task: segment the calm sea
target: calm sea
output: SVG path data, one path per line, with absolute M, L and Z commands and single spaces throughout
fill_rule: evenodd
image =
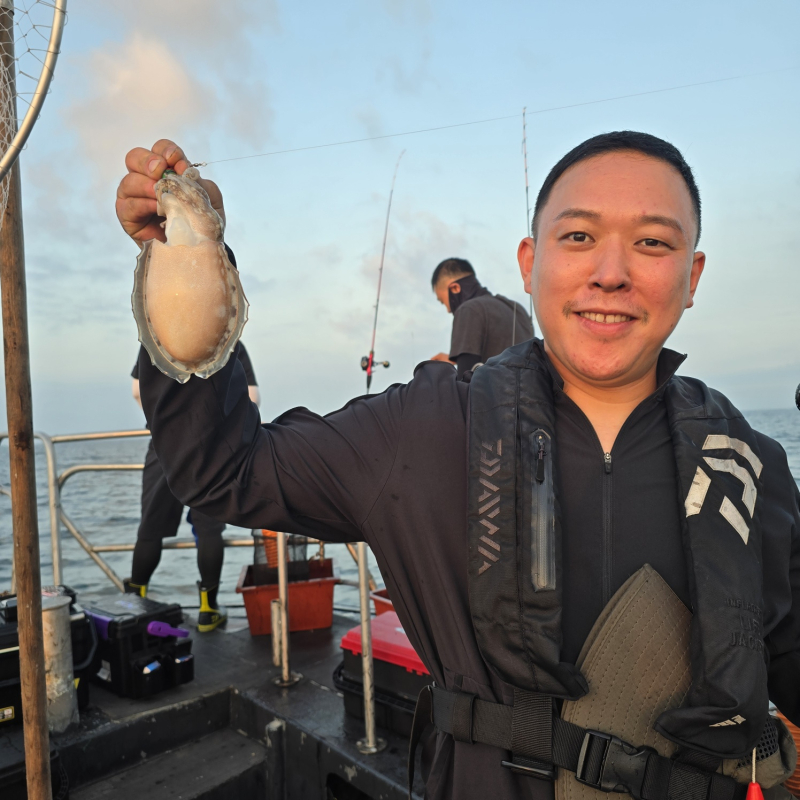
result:
M 63 509 L 92 544 L 134 543 L 139 519 L 141 472 L 78 473 L 65 484 L 62 496 Z M 123 440 L 58 444 L 56 450 L 58 471 L 80 464 L 135 464 L 144 461 L 147 439 Z M 158 599 L 174 601 L 187 605 L 197 605 L 195 550 L 174 550 L 164 551 L 161 563 L 151 582 L 151 594 Z M 62 526 L 63 580 L 80 594 L 113 594 L 117 590 Z M 753 426 L 779 441 L 786 451 L 793 476 L 800 484 L 800 412 L 788 410 L 750 412 L 747 416 Z M 43 584 L 52 582 L 49 518 L 44 452 L 37 441 L 37 471 Z M 253 550 L 249 548 L 226 548 L 221 591 L 222 601 L 231 605 L 241 605 L 241 596 L 234 592 L 242 568 L 253 561 Z M 12 550 L 10 511 L 10 499 L 0 494 L 0 591 L 10 586 Z M 333 558 L 342 578 L 357 580 L 355 565 L 343 545 L 326 545 L 326 553 Z M 120 577 L 130 575 L 131 552 L 105 554 L 106 559 Z M 342 608 L 357 608 L 357 590 L 340 585 L 336 591 L 335 603 Z M 7 449 L 5 444 L 0 451 L 0 485 L 7 487 L 9 483 Z M 242 538 L 249 538 L 252 531 L 229 527 L 227 533 Z M 178 533 L 183 537 L 192 536 L 185 518 Z M 373 561 L 371 570 L 380 582 L 378 570 Z

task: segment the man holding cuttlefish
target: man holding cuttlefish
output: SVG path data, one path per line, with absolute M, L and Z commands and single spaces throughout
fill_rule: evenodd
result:
M 531 233 L 517 247 L 521 276 L 534 305 L 543 336 L 507 349 L 461 382 L 450 365 L 425 361 L 411 380 L 322 417 L 300 408 L 262 425 L 236 358 L 207 379 L 171 380 L 140 355 L 141 395 L 157 452 L 176 497 L 222 522 L 349 541 L 366 539 L 375 553 L 403 626 L 437 684 L 419 700 L 418 721 L 436 721 L 435 754 L 426 782 L 428 798 L 587 798 L 599 791 L 621 791 L 646 800 L 743 800 L 754 759 L 759 781 L 777 797 L 793 763 L 784 727 L 767 713 L 770 699 L 791 721 L 800 722 L 800 516 L 798 491 L 780 445 L 751 428 L 728 400 L 699 381 L 674 375 L 685 358 L 663 346 L 686 309 L 691 308 L 707 257 L 696 249 L 701 227 L 700 197 L 691 170 L 675 146 L 648 134 L 625 131 L 601 135 L 580 144 L 554 166 L 539 192 Z M 177 144 L 164 140 L 128 153 L 116 209 L 123 228 L 136 242 L 163 238 L 153 187 L 167 167 L 183 174 L 189 163 Z M 617 676 L 625 674 L 624 696 L 598 704 Z M 222 214 L 222 195 L 214 183 L 203 181 L 211 204 Z

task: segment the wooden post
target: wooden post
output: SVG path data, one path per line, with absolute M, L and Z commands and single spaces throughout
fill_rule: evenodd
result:
M 42 623 L 41 581 L 36 493 L 26 289 L 19 162 L 16 162 L 6 178 L 9 182 L 9 196 L 0 231 L 0 291 L 2 295 L 2 313 L 9 448 L 15 571 L 18 605 L 21 681 L 28 798 L 32 800 L 48 800 L 52 799 Z M 13 5 L 3 1 L 0 5 L 0 56 L 11 86 L 15 88 L 14 33 Z M 13 120 L 0 120 L 0 125 L 16 125 Z

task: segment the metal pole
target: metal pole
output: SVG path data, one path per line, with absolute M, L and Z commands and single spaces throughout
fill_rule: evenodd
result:
M 280 667 L 282 663 L 281 645 L 281 618 L 282 614 L 281 607 L 281 603 L 279 599 L 273 599 L 270 604 L 271 618 L 272 642 L 272 657 L 274 666 Z
M 64 512 L 62 508 L 60 513 L 60 517 L 68 531 L 78 542 L 85 551 L 121 592 L 125 592 L 123 582 L 110 566 L 99 556 L 98 556 L 90 542 L 83 536 L 74 523 Z
M 359 563 L 359 558 L 356 549 L 352 543 L 346 543 L 346 547 L 351 556 L 356 564 L 357 566 Z M 370 571 L 368 569 L 367 571 L 369 590 L 374 592 L 377 588 L 377 585 Z
M 280 610 L 280 649 L 281 675 L 275 679 L 274 683 L 280 687 L 287 688 L 297 683 L 302 676 L 298 674 L 291 672 L 289 658 L 289 631 L 288 608 L 288 586 L 287 563 L 286 534 L 282 532 L 277 532 L 277 549 L 279 594 Z
M 20 171 L 17 161 L 6 178 L 9 182 L 9 195 L 0 230 L 0 279 L 5 362 L 5 380 L 9 443 L 9 452 L 15 575 L 18 600 L 18 619 L 27 793 L 29 800 L 52 800 L 42 621 L 42 608 L 32 409 Z M 15 93 L 14 28 L 13 4 L 6 0 L 0 4 L 0 57 L 11 88 Z M 16 126 L 14 120 L 7 120 L 4 124 Z
M 374 692 L 370 604 L 367 562 L 367 546 L 365 542 L 358 542 L 359 590 L 361 626 L 362 662 L 365 730 L 365 737 L 357 741 L 357 749 L 363 754 L 372 754 L 382 751 L 386 746 L 386 741 L 376 736 L 375 725 Z
M 55 586 L 62 584 L 62 560 L 59 521 L 60 495 L 60 490 L 57 480 L 55 449 L 49 436 L 42 433 L 34 434 L 43 444 L 45 452 L 47 467 L 49 508 L 51 540 L 53 582 Z

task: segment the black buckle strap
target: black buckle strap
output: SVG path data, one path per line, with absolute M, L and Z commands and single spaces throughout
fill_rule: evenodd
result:
M 575 770 L 575 776 L 578 781 L 595 789 L 606 792 L 626 792 L 639 800 L 644 796 L 642 792 L 648 761 L 651 755 L 658 755 L 655 750 L 649 747 L 635 747 L 612 735 L 592 730 L 586 730 Z
M 500 762 L 515 772 L 540 779 L 554 780 L 558 768 L 574 772 L 577 780 L 597 790 L 607 792 L 627 792 L 637 800 L 745 800 L 747 785 L 737 783 L 733 778 L 713 772 L 714 764 L 683 763 L 660 755 L 651 747 L 636 747 L 612 735 L 597 730 L 587 730 L 552 715 L 552 708 L 541 695 L 516 699 L 514 707 L 482 700 L 473 696 L 458 698 L 458 693 L 427 686 L 420 694 L 412 730 L 409 764 L 409 798 L 414 774 L 414 752 L 426 725 L 432 721 L 438 729 L 463 741 L 479 742 L 512 753 L 512 760 Z M 470 708 L 472 719 L 471 725 L 465 718 Z

